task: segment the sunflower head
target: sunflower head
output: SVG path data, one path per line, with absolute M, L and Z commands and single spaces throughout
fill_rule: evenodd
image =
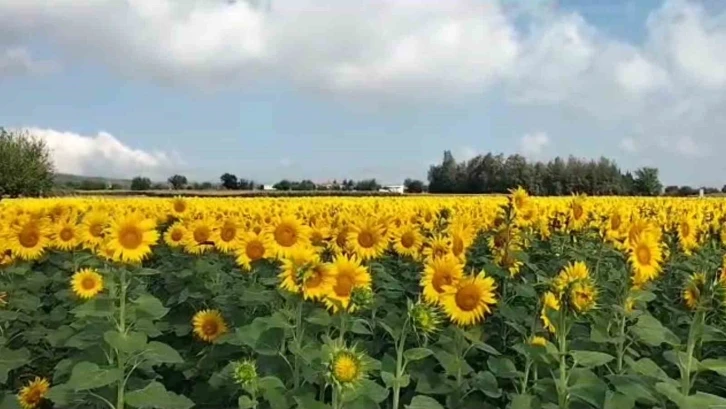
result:
M 358 286 L 360 287 L 354 287 L 351 293 L 351 309 L 357 310 L 368 309 L 373 305 L 375 296 L 373 292 L 370 287 Z
M 23 386 L 17 396 L 18 402 L 23 409 L 34 409 L 38 408 L 45 398 L 51 385 L 48 380 L 44 378 L 36 377 L 34 380 Z
M 443 320 L 441 312 L 436 306 L 418 301 L 420 302 L 409 304 L 408 311 L 408 315 L 416 332 L 426 337 L 430 336 L 440 330 Z
M 706 275 L 702 272 L 691 275 L 687 281 L 682 294 L 683 299 L 687 307 L 691 310 L 696 310 L 700 302 L 706 286 Z
M 561 306 L 559 298 L 552 292 L 547 291 L 544 295 L 543 300 L 543 305 L 540 317 L 543 323 L 543 326 L 550 332 L 555 334 L 556 330 L 554 324 L 550 318 L 550 314 L 560 311 Z
M 94 297 L 103 290 L 103 278 L 96 270 L 90 269 L 82 269 L 73 274 L 71 281 L 71 286 L 73 291 L 79 298 L 87 300 Z
M 575 282 L 570 288 L 569 295 L 569 303 L 576 313 L 586 313 L 595 307 L 597 298 L 598 292 L 594 285 L 588 280 L 584 281 Z
M 478 275 L 466 277 L 460 280 L 454 285 L 447 286 L 441 300 L 441 304 L 445 313 L 456 325 L 464 327 L 476 324 L 482 321 L 485 317 L 492 312 L 491 307 L 497 302 L 495 291 L 497 287 L 492 277 L 487 277 L 483 270 Z
M 256 389 L 258 377 L 256 363 L 246 358 L 245 360 L 239 361 L 234 364 L 233 372 L 233 376 L 236 383 L 246 389 Z
M 349 347 L 342 341 L 336 341 L 331 345 L 327 346 L 327 355 L 325 359 L 327 370 L 327 377 L 329 382 L 342 390 L 349 389 L 355 389 L 366 376 L 369 368 L 364 354 L 358 351 L 355 346 Z
M 221 336 L 226 333 L 228 329 L 225 321 L 219 310 L 203 310 L 196 313 L 192 319 L 193 331 L 199 338 L 207 342 L 213 342 Z
M 536 347 L 546 347 L 547 343 L 547 339 L 541 336 L 532 336 L 529 341 L 529 345 Z

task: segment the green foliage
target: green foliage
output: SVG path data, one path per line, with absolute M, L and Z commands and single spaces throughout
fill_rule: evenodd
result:
M 137 176 L 132 179 L 130 189 L 136 191 L 140 191 L 147 190 L 151 189 L 152 185 L 152 183 L 150 179 L 145 177 Z
M 0 127 L 0 199 L 4 194 L 11 197 L 26 196 L 39 196 L 49 192 L 53 185 L 54 170 L 49 149 L 43 140 L 34 136 L 26 131 L 10 131 Z
M 184 188 L 188 183 L 186 176 L 176 174 L 168 178 L 168 182 L 172 187 L 175 190 L 179 190 Z

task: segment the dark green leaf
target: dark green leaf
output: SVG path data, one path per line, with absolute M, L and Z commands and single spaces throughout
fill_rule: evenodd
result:
M 444 407 L 436 400 L 430 397 L 422 395 L 417 395 L 412 399 L 411 404 L 406 406 L 406 409 L 444 409 Z
M 8 373 L 12 370 L 29 363 L 30 353 L 26 348 L 22 348 L 15 350 L 4 348 L 0 348 L 0 383 L 4 384 L 8 378 Z
M 104 340 L 112 347 L 117 350 L 127 353 L 131 353 L 143 350 L 146 345 L 147 339 L 145 334 L 138 332 L 130 332 L 126 334 L 119 333 L 118 331 L 112 330 L 104 333 Z
M 75 391 L 81 391 L 94 389 L 108 385 L 118 381 L 122 378 L 123 374 L 118 368 L 100 368 L 97 364 L 85 361 L 77 364 L 73 367 L 70 378 L 66 384 L 70 388 Z
M 614 357 L 608 354 L 594 351 L 572 351 L 571 354 L 576 363 L 581 366 L 590 368 L 604 365 L 615 359 Z
M 415 361 L 423 359 L 433 354 L 433 351 L 427 348 L 412 348 L 404 351 L 404 358 L 409 361 Z
M 159 364 L 163 363 L 174 364 L 183 363 L 184 361 L 178 352 L 169 345 L 156 341 L 152 341 L 145 347 L 144 357 L 154 364 Z
M 166 390 L 163 384 L 156 382 L 152 382 L 144 388 L 126 393 L 125 400 L 129 406 L 141 409 L 143 408 L 156 409 L 188 409 L 194 406 L 194 402 L 184 396 L 173 393 Z
M 168 313 L 169 309 L 165 307 L 160 300 L 153 296 L 148 294 L 144 294 L 140 296 L 140 297 L 133 301 L 138 311 L 146 315 L 150 318 L 155 319 L 159 319 L 163 317 Z

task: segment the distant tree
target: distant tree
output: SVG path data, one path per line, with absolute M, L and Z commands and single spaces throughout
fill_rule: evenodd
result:
M 186 176 L 176 174 L 168 178 L 168 182 L 172 187 L 174 190 L 178 190 L 183 189 L 188 182 Z
M 107 188 L 107 184 L 103 181 L 91 179 L 84 179 L 78 184 L 77 189 L 80 190 L 84 190 L 88 191 L 95 190 L 104 190 Z
M 310 180 L 305 179 L 307 180 L 302 180 L 298 185 L 298 189 L 296 190 L 305 191 L 312 191 L 316 190 L 317 187 L 315 183 Z
M 635 194 L 647 196 L 659 196 L 662 190 L 662 185 L 659 179 L 659 172 L 657 168 L 646 167 L 636 170 L 634 184 L 635 190 Z
M 668 196 L 675 196 L 679 195 L 679 187 L 674 185 L 670 185 L 672 186 L 667 186 L 664 191 L 664 194 Z
M 355 182 L 352 180 L 344 179 L 341 184 L 341 190 L 346 191 L 352 191 L 355 187 Z
M 124 188 L 124 186 L 118 183 L 114 183 L 110 185 L 110 190 L 123 190 Z
M 7 195 L 12 197 L 23 196 L 38 196 L 48 191 L 53 187 L 54 171 L 49 148 L 43 140 L 25 131 L 10 131 L 0 128 L 0 196 Z
M 220 178 L 222 185 L 225 189 L 231 190 L 235 190 L 239 187 L 237 178 L 235 175 L 228 173 L 224 173 Z
M 421 180 L 406 179 L 404 182 L 404 191 L 407 193 L 422 193 L 424 190 L 424 184 Z
M 168 189 L 168 185 L 160 182 L 150 183 L 150 189 L 153 190 L 166 190 Z M 131 189 L 134 190 L 148 190 L 148 188 L 146 189 L 134 189 L 133 186 L 133 179 L 132 182 Z
M 292 182 L 286 179 L 284 179 L 273 185 L 273 189 L 285 191 L 292 190 L 293 184 Z
M 137 176 L 132 179 L 131 184 L 131 190 L 141 191 L 142 190 L 150 190 L 152 186 L 152 183 L 150 179 L 145 177 Z
M 200 188 L 202 190 L 211 190 L 215 188 L 211 182 L 202 182 Z
M 680 187 L 679 188 L 678 195 L 681 196 L 693 196 L 697 194 L 698 193 L 695 189 L 690 186 L 682 186 Z
M 255 182 L 252 180 L 244 179 L 240 179 L 238 183 L 238 188 L 241 190 L 254 190 Z
M 711 187 L 701 187 L 706 195 L 712 195 L 716 193 L 719 193 L 719 191 L 717 188 Z
M 724 185 L 721 190 L 722 193 L 726 193 L 726 185 Z
M 355 185 L 354 190 L 359 191 L 378 191 L 381 187 L 382 186 L 377 183 L 376 179 L 369 179 L 365 180 L 361 180 L 355 183 Z

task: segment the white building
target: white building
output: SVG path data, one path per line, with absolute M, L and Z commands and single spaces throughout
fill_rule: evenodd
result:
M 404 185 L 386 185 L 379 189 L 380 192 L 390 192 L 394 193 L 403 194 L 405 189 L 404 190 Z
M 263 185 L 263 189 L 264 191 L 268 191 L 277 190 L 272 186 L 274 185 Z

